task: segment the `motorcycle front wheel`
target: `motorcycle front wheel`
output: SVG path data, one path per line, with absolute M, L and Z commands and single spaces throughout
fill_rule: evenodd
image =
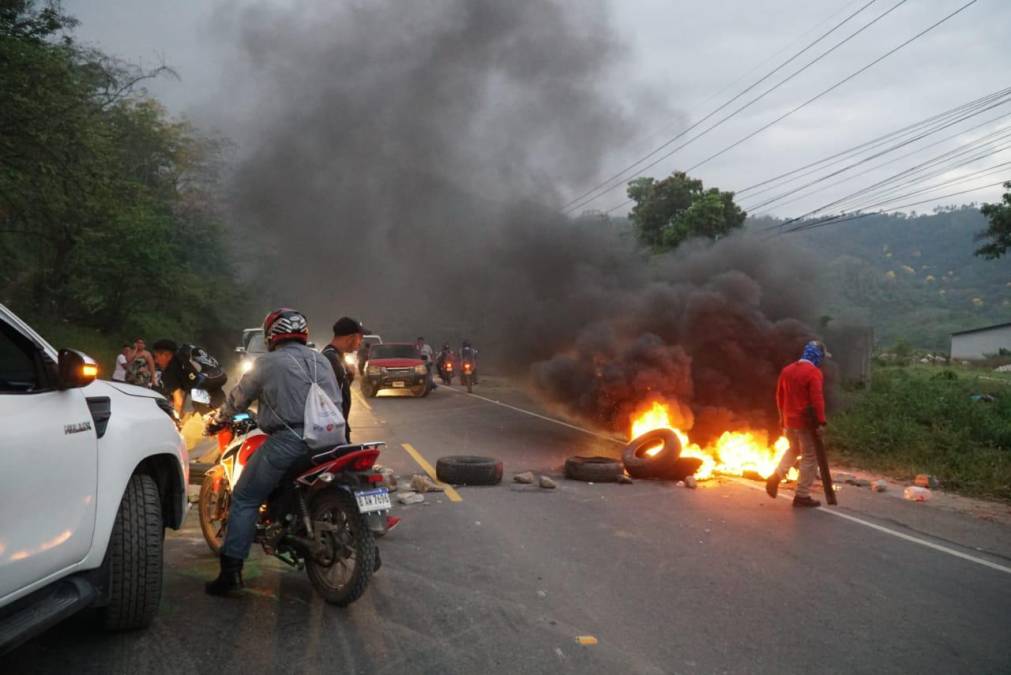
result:
M 340 490 L 326 490 L 315 497 L 311 509 L 312 526 L 323 544 L 323 550 L 306 559 L 306 569 L 313 587 L 327 602 L 340 606 L 345 606 L 357 600 L 364 592 L 375 566 L 377 551 L 374 537 L 367 525 L 366 519 L 359 511 L 353 495 Z
M 230 488 L 226 479 L 221 473 L 221 468 L 216 466 L 215 471 L 205 476 L 199 493 L 198 510 L 202 534 L 213 553 L 219 554 L 224 541 L 227 525 L 230 501 Z

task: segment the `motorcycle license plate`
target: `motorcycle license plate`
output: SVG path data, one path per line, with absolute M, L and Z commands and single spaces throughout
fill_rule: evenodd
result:
M 210 394 L 205 390 L 197 388 L 193 388 L 190 393 L 192 401 L 196 403 L 206 404 L 210 404 Z
M 362 513 L 391 509 L 391 500 L 387 488 L 379 488 L 370 490 L 354 492 L 358 504 L 359 510 Z
M 393 383 L 393 387 L 396 388 L 404 388 L 407 384 L 403 381 L 394 381 Z

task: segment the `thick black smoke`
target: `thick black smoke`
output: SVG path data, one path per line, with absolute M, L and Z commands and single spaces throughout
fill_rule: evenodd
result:
M 682 402 L 698 427 L 766 414 L 777 368 L 792 358 L 808 331 L 794 319 L 812 307 L 807 293 L 813 273 L 787 253 L 739 238 L 652 259 L 635 249 L 633 238 L 604 221 L 565 219 L 558 208 L 573 191 L 600 177 L 604 152 L 624 145 L 641 126 L 672 117 L 654 102 L 619 89 L 623 52 L 608 26 L 607 8 L 602 2 L 537 0 L 438 0 L 431 2 L 305 0 L 286 12 L 265 4 L 230 13 L 226 23 L 240 48 L 219 105 L 235 113 L 226 129 L 245 149 L 235 177 L 234 220 L 244 239 L 268 251 L 259 279 L 271 288 L 263 307 L 280 302 L 305 309 L 320 338 L 336 315 L 355 314 L 388 339 L 409 340 L 422 333 L 433 343 L 473 338 L 488 363 L 531 374 L 536 390 L 571 413 L 608 427 L 622 428 L 628 406 L 653 393 Z

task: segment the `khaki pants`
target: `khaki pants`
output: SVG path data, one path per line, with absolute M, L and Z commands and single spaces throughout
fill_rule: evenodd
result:
M 789 470 L 794 464 L 799 455 L 801 459 L 798 482 L 795 492 L 796 497 L 809 497 L 814 480 L 819 472 L 813 434 L 811 429 L 786 429 L 786 435 L 790 444 L 789 448 L 784 454 L 776 471 L 781 478 L 786 476 Z

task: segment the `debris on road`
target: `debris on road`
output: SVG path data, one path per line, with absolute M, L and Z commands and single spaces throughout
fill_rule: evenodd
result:
M 594 636 L 586 635 L 581 636 L 577 636 L 576 641 L 578 644 L 586 646 L 597 645 L 598 641 Z
M 513 478 L 514 482 L 524 484 L 532 484 L 535 478 L 533 472 L 529 471 L 517 474 Z
M 412 476 L 410 485 L 413 490 L 418 493 L 435 492 L 440 492 L 444 491 L 444 488 L 433 481 L 426 475 L 416 474 Z
M 566 459 L 564 471 L 566 478 L 589 482 L 617 482 L 620 476 L 624 474 L 624 469 L 619 461 L 604 456 L 573 456 Z
M 908 500 L 920 502 L 929 500 L 931 497 L 931 491 L 927 488 L 915 486 L 905 487 L 904 494 L 904 498 Z
M 887 491 L 888 487 L 888 483 L 884 479 L 880 479 L 875 481 L 871 486 L 872 491 L 877 492 L 883 492 Z
M 501 480 L 503 473 L 503 463 L 493 458 L 476 456 L 462 456 L 450 456 L 439 458 L 436 464 L 436 474 L 439 480 L 445 483 L 453 485 L 497 485 Z
M 397 498 L 400 503 L 404 505 L 410 505 L 424 502 L 424 496 L 415 492 L 407 492 L 405 493 L 399 494 Z
M 375 469 L 383 476 L 379 486 L 388 488 L 391 491 L 396 491 L 398 488 L 397 477 L 391 468 L 383 466 L 376 466 Z
M 845 481 L 847 484 L 859 487 L 871 487 L 871 481 L 867 479 L 852 477 L 849 480 Z
M 681 449 L 680 441 L 677 436 L 671 429 L 659 428 L 647 432 L 637 437 L 627 444 L 622 452 L 622 461 L 628 474 L 634 478 L 656 478 L 665 477 L 668 472 L 673 469 L 680 455 Z
M 539 477 L 539 487 L 546 489 L 553 489 L 557 488 L 557 483 L 549 477 L 543 475 Z
M 925 474 L 918 474 L 914 480 L 914 485 L 923 488 L 935 489 L 939 487 L 939 482 L 937 478 L 931 475 Z
M 617 477 L 617 482 L 621 484 L 630 484 L 634 483 L 633 479 L 626 474 L 622 473 Z
M 697 482 L 694 475 L 689 475 L 684 478 L 684 487 L 691 489 L 697 489 Z

